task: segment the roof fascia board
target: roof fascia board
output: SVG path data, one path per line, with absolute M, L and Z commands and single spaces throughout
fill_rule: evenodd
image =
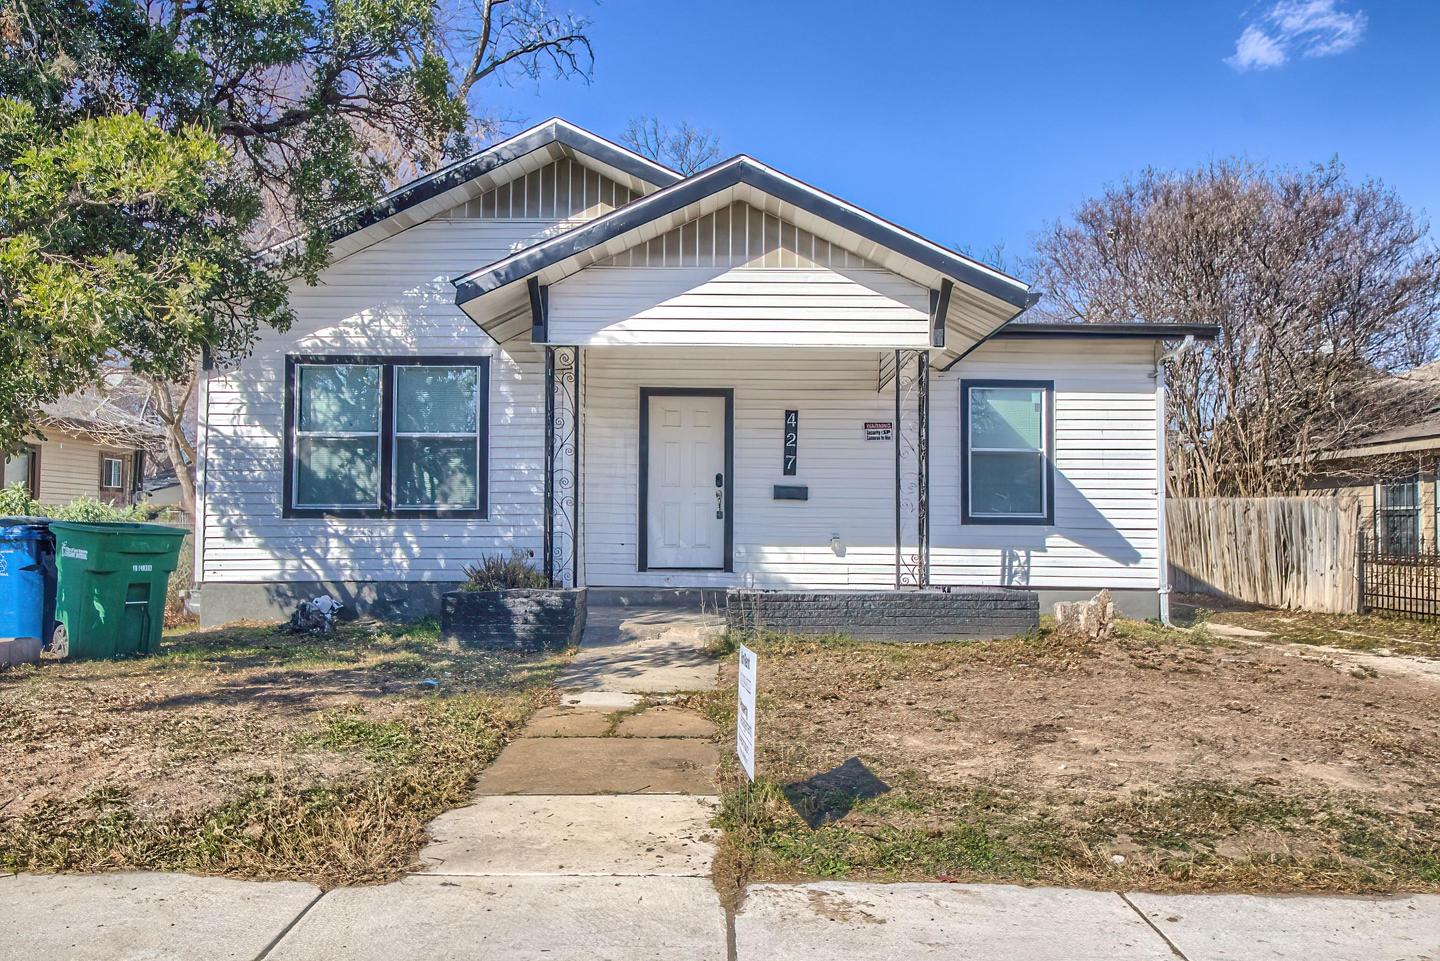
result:
M 994 337 L 1006 339 L 1060 339 L 1076 337 L 1124 339 L 1169 339 L 1189 336 L 1197 339 L 1212 340 L 1219 335 L 1218 325 L 1198 324 L 1159 324 L 1137 323 L 1133 324 L 1041 323 L 1011 323 L 997 331 Z
M 936 272 L 1019 308 L 1026 304 L 1030 295 L 1025 285 L 956 254 L 742 155 L 666 188 L 572 230 L 455 279 L 456 303 L 462 307 L 469 301 L 506 286 L 669 215 L 685 210 L 724 190 L 746 186 L 806 212 Z

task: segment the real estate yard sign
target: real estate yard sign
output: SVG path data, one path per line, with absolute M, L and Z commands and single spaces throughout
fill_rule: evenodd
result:
M 753 782 L 755 775 L 755 740 L 756 734 L 755 715 L 756 675 L 757 659 L 755 653 L 742 644 L 739 648 L 737 715 L 737 734 L 736 749 L 739 760 L 749 779 Z

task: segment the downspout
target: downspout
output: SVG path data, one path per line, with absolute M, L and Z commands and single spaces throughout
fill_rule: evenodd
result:
M 1159 611 L 1161 624 L 1171 628 L 1170 603 L 1171 586 L 1166 514 L 1167 467 L 1166 463 L 1167 425 L 1165 362 L 1176 357 L 1193 346 L 1196 338 L 1192 335 L 1186 335 L 1179 346 L 1157 354 L 1156 370 L 1157 482 L 1157 537 L 1159 552 Z

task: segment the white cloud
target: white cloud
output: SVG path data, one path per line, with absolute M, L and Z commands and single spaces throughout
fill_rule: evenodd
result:
M 1343 0 L 1279 0 L 1254 22 L 1247 24 L 1237 41 L 1235 53 L 1224 61 L 1238 71 L 1261 70 L 1283 66 L 1292 56 L 1321 57 L 1342 53 L 1359 44 L 1369 23 L 1363 11 L 1350 12 L 1339 8 Z

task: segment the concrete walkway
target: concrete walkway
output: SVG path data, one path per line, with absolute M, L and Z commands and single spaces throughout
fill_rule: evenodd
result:
M 1145 895 L 991 885 L 832 883 L 752 886 L 739 913 L 724 911 L 708 876 L 715 853 L 712 819 L 718 749 L 706 719 L 667 702 L 674 691 L 712 688 L 719 669 L 703 652 L 717 619 L 683 612 L 593 609 L 581 651 L 563 675 L 561 706 L 540 712 L 479 780 L 475 802 L 433 821 L 420 872 L 391 885 L 325 892 L 307 884 L 246 882 L 165 874 L 0 877 L 0 958 L 90 961 L 208 961 L 221 959 L 403 961 L 668 959 L 672 961 L 939 961 L 1254 961 L 1440 961 L 1440 896 L 1349 898 Z

